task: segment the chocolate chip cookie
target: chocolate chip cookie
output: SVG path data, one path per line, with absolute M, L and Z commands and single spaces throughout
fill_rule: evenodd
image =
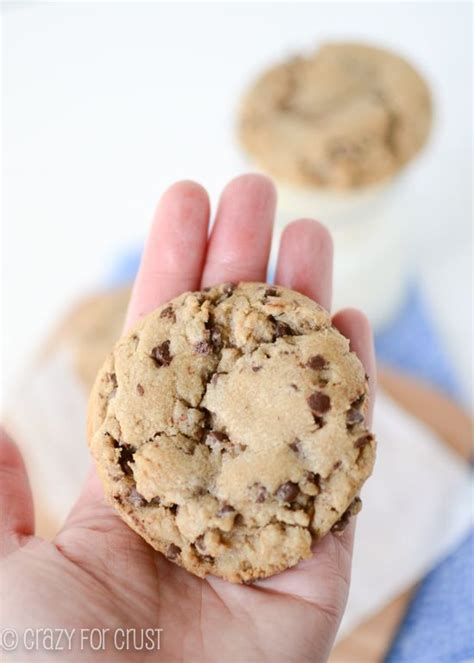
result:
M 197 576 L 213 574 L 234 582 L 250 581 L 277 573 L 311 556 L 311 542 L 331 530 L 338 531 L 359 507 L 358 492 L 374 466 L 375 442 L 365 423 L 368 389 L 363 367 L 346 340 L 332 325 L 327 312 L 305 296 L 284 288 L 257 283 L 223 284 L 201 292 L 185 293 L 146 316 L 116 346 L 99 373 L 91 395 L 89 417 L 89 442 L 107 495 L 124 520 L 156 549 Z
M 425 82 L 409 63 L 391 52 L 361 44 L 345 43 L 329 43 L 308 57 L 297 57 L 282 63 L 265 72 L 244 97 L 240 118 L 240 138 L 245 149 L 260 166 L 283 183 L 320 188 L 346 189 L 364 186 L 383 180 L 398 170 L 418 152 L 425 142 L 429 133 L 432 115 L 430 93 Z

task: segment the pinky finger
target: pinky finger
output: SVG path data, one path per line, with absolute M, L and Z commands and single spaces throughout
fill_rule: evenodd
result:
M 22 545 L 23 538 L 33 535 L 34 531 L 34 516 L 32 496 L 24 462 L 21 454 L 16 445 L 4 430 L 0 428 L 0 511 L 1 515 L 0 526 L 0 556 L 3 557 Z
M 369 421 L 371 421 L 373 411 L 376 388 L 376 364 L 372 333 L 370 325 L 365 315 L 356 309 L 343 309 L 336 314 L 333 318 L 333 324 L 345 337 L 349 339 L 351 348 L 359 358 L 363 365 L 369 381 Z

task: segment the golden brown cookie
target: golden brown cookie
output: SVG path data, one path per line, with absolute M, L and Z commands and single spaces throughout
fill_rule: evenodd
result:
M 420 150 L 428 136 L 432 115 L 429 89 L 423 79 L 405 60 L 390 52 L 365 45 L 349 43 L 332 43 L 323 46 L 309 57 L 298 57 L 275 66 L 260 77 L 244 98 L 240 118 L 240 137 L 243 146 L 257 164 L 280 181 L 301 186 L 342 189 L 365 186 L 383 180 L 398 170 Z
M 357 510 L 359 489 L 372 470 L 376 445 L 364 422 L 367 403 L 367 382 L 362 365 L 343 336 L 333 327 L 326 311 L 305 296 L 283 288 L 257 283 L 219 285 L 202 292 L 183 294 L 145 317 L 115 348 L 100 371 L 91 396 L 89 416 L 89 441 L 106 493 L 125 521 L 155 548 L 196 575 L 214 574 L 238 583 L 272 575 L 310 556 L 312 539 L 341 528 L 349 514 Z

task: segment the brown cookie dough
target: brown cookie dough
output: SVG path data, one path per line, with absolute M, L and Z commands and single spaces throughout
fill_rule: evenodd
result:
M 397 171 L 420 150 L 428 136 L 432 115 L 429 89 L 423 79 L 405 60 L 390 52 L 364 45 L 348 43 L 332 43 L 323 46 L 309 57 L 298 57 L 275 66 L 260 77 L 244 98 L 240 116 L 240 138 L 243 146 L 257 164 L 283 183 L 321 188 L 345 189 L 365 186 L 381 181 Z
M 358 492 L 374 466 L 375 442 L 364 422 L 367 404 L 367 382 L 361 362 L 349 349 L 349 342 L 333 327 L 326 311 L 309 299 L 288 289 L 256 283 L 226 284 L 196 293 L 186 293 L 146 316 L 115 348 L 100 371 L 90 399 L 89 442 L 107 495 L 125 521 L 157 550 L 200 577 L 211 573 L 237 583 L 270 576 L 310 556 L 312 539 L 325 535 L 332 528 L 337 529 L 358 504 Z

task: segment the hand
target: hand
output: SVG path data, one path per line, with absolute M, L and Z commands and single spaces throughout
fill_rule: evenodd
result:
M 329 534 L 314 546 L 314 556 L 281 574 L 249 586 L 233 585 L 211 575 L 203 581 L 166 560 L 129 529 L 103 500 L 103 494 L 96 473 L 92 471 L 77 502 L 58 535 L 50 543 L 35 536 L 32 500 L 23 462 L 15 444 L 3 434 L 0 458 L 0 506 L 2 511 L 1 540 L 3 563 L 3 625 L 22 630 L 37 627 L 89 629 L 143 628 L 162 628 L 160 652 L 118 651 L 108 638 L 105 651 L 96 654 L 86 645 L 81 653 L 79 637 L 74 638 L 75 652 L 62 651 L 60 660 L 169 661 L 263 661 L 282 662 L 323 661 L 328 656 L 345 606 L 349 583 L 354 523 L 339 537 Z M 246 175 L 233 180 L 223 192 L 212 231 L 208 239 L 209 203 L 205 190 L 197 184 L 185 181 L 173 185 L 164 195 L 157 208 L 128 311 L 127 327 L 165 301 L 187 290 L 195 290 L 224 281 L 265 281 L 275 207 L 275 193 L 272 184 L 262 176 Z M 291 223 L 282 236 L 276 272 L 276 283 L 298 290 L 331 309 L 332 242 L 323 225 L 307 219 Z M 338 313 L 333 320 L 363 362 L 373 390 L 375 377 L 371 334 L 367 321 L 358 311 L 348 310 Z

